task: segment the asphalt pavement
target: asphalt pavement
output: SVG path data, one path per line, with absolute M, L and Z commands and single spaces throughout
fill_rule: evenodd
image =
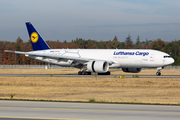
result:
M 176 106 L 156 105 L 143 105 L 121 104 L 114 104 L 92 103 L 83 103 L 61 102 L 46 102 L 24 101 L 7 101 L 1 100 L 0 103 L 0 119 L 3 120 L 15 120 L 20 119 L 25 120 L 32 119 L 36 120 L 41 119 L 49 119 L 70 120 L 121 120 L 119 119 L 126 120 L 175 120 L 179 120 L 180 116 L 180 106 Z
M 23 76 L 21 77 L 26 76 L 26 77 L 30 76 L 33 77 L 31 76 L 38 77 L 118 77 L 123 76 L 129 78 L 135 77 L 144 78 L 180 78 L 180 75 L 175 75 L 177 76 L 171 75 L 163 75 L 159 76 L 153 75 L 137 75 L 139 76 L 131 75 L 85 75 L 69 74 L 0 74 L 0 76 L 17 76 L 15 77 Z

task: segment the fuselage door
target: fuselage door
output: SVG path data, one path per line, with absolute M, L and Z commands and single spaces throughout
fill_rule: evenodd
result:
M 152 54 L 150 56 L 150 61 L 154 61 L 154 56 L 156 55 Z

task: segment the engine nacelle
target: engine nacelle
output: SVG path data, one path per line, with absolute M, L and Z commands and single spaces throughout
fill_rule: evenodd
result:
M 125 72 L 133 73 L 137 73 L 141 72 L 141 68 L 122 68 L 122 71 Z
M 100 73 L 106 73 L 109 69 L 109 64 L 105 61 L 92 61 L 88 62 L 87 66 L 87 70 L 91 72 Z

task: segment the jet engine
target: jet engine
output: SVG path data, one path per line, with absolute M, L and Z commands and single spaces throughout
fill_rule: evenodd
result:
M 141 68 L 122 68 L 122 71 L 125 72 L 133 73 L 137 73 L 141 72 Z
M 102 73 L 106 73 L 109 69 L 109 64 L 105 61 L 92 61 L 88 62 L 87 66 L 87 70 L 91 72 Z

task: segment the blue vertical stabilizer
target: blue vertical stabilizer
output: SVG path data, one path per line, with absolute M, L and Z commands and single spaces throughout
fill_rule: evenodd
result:
M 33 26 L 30 22 L 26 22 L 26 26 L 28 31 L 31 43 L 34 51 L 39 50 L 46 50 L 51 48 L 47 45 L 47 44 L 42 38 Z

